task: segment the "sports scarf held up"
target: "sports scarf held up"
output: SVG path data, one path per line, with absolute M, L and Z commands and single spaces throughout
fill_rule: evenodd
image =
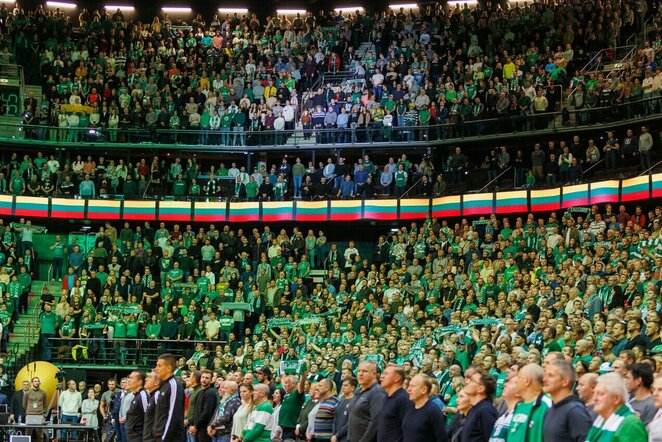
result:
M 600 416 L 597 417 L 592 426 L 586 438 L 586 442 L 610 442 L 613 438 L 615 433 L 627 416 L 634 414 L 632 410 L 628 404 L 624 404 L 615 411 L 606 421 Z

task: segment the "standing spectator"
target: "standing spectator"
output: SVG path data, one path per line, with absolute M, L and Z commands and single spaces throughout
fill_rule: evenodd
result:
M 646 430 L 640 418 L 633 413 L 627 402 L 627 390 L 623 379 L 618 373 L 608 373 L 602 375 L 598 378 L 594 393 L 595 403 L 595 411 L 598 415 L 591 428 L 586 438 L 586 442 L 615 441 L 642 442 L 648 442 Z
M 81 416 L 85 421 L 85 425 L 88 427 L 93 428 L 96 433 L 99 427 L 98 411 L 100 402 L 96 397 L 94 388 L 89 388 L 87 391 L 87 397 L 82 401 L 81 410 Z
M 404 417 L 406 413 L 411 406 L 407 393 L 403 387 L 405 376 L 404 370 L 401 366 L 392 364 L 387 366 L 381 376 L 381 385 L 386 392 L 387 396 L 382 409 L 377 418 L 377 425 L 376 442 L 403 442 L 403 429 Z
M 145 413 L 143 431 L 143 442 L 157 442 L 157 439 L 153 436 L 154 432 L 154 421 L 157 402 L 156 400 L 157 392 L 160 388 L 161 384 L 160 377 L 153 370 L 146 378 L 144 386 L 150 397 Z
M 282 430 L 282 439 L 296 439 L 295 430 L 298 414 L 305 401 L 305 386 L 306 374 L 305 367 L 303 367 L 299 379 L 293 375 L 287 375 L 281 380 L 286 394 L 283 398 L 279 415 L 278 424 Z
M 643 171 L 650 169 L 651 165 L 651 156 L 652 148 L 654 143 L 652 135 L 649 132 L 647 127 L 643 126 L 641 129 L 641 133 L 639 137 L 638 149 L 640 156 L 640 163 Z
M 78 423 L 79 414 L 82 403 L 82 398 L 81 393 L 76 390 L 76 381 L 72 380 L 68 380 L 68 389 L 63 391 L 60 395 L 58 405 L 61 413 L 60 416 L 61 422 L 66 423 Z M 64 438 L 64 431 L 60 436 Z
M 220 402 L 211 421 L 208 426 L 207 431 L 208 435 L 213 437 L 216 442 L 230 442 L 231 432 L 233 419 L 235 414 L 241 405 L 241 399 L 238 394 L 238 387 L 236 381 L 223 381 L 220 389 L 221 395 Z
M 625 378 L 625 385 L 631 397 L 629 404 L 636 413 L 641 419 L 645 426 L 649 424 L 655 416 L 657 409 L 655 406 L 653 397 L 651 393 L 651 389 L 653 382 L 653 372 L 649 364 L 643 363 L 635 363 L 626 367 Z
M 30 388 L 30 382 L 25 379 L 22 383 L 22 388 L 14 393 L 11 398 L 9 405 L 9 423 L 21 422 L 25 422 L 26 410 L 23 403 L 23 398 L 28 392 Z
M 90 180 L 90 176 L 86 173 L 84 180 L 80 183 L 79 188 L 79 195 L 83 198 L 94 198 L 96 195 L 95 186 L 94 182 Z
M 36 376 L 32 378 L 32 388 L 23 394 L 23 407 L 26 411 L 26 422 L 29 416 L 38 417 L 37 419 L 43 421 L 47 405 L 46 402 L 47 396 L 45 391 L 40 388 L 41 383 L 40 378 Z M 35 429 L 31 432 L 36 441 L 42 441 L 42 434 L 43 430 Z
M 554 153 L 550 153 L 549 158 L 546 164 L 545 168 L 547 180 L 547 186 L 552 187 L 556 185 L 558 174 L 559 176 L 559 166 L 558 162 Z
M 544 418 L 547 411 L 552 405 L 551 399 L 543 393 L 542 389 L 544 378 L 544 371 L 538 364 L 531 363 L 526 365 L 519 370 L 517 382 L 518 393 L 521 398 L 521 402 L 517 404 L 513 412 L 513 416 L 510 429 L 507 440 L 510 442 L 533 442 L 542 440 Z
M 402 433 L 404 442 L 417 442 L 421 441 L 440 442 L 446 442 L 448 438 L 445 429 L 445 418 L 438 406 L 429 399 L 432 389 L 432 385 L 433 379 L 425 374 L 419 373 L 412 378 L 409 383 L 408 390 L 409 398 L 413 404 L 407 410 L 403 418 Z
M 352 403 L 349 408 L 348 431 L 348 442 L 357 442 L 365 440 L 373 440 L 376 435 L 378 416 L 381 411 L 387 396 L 385 390 L 377 383 L 377 368 L 375 363 L 371 362 L 364 362 L 359 365 L 358 372 L 358 383 L 362 386 L 356 394 Z
M 573 392 L 576 379 L 576 373 L 574 367 L 568 362 L 564 360 L 555 360 L 544 364 L 544 390 L 552 399 L 553 405 L 548 411 L 545 417 L 543 427 L 543 437 L 545 441 L 556 442 L 574 441 L 583 442 L 590 429 L 592 421 L 585 406 Z
M 499 416 L 494 425 L 490 439 L 491 442 L 505 442 L 507 439 L 515 407 L 521 399 L 517 390 L 517 372 L 509 369 L 508 377 L 505 382 L 502 393 L 500 397 L 502 400 L 506 410 Z
M 273 407 L 268 400 L 269 391 L 269 386 L 265 384 L 258 384 L 254 386 L 253 397 L 253 403 L 254 407 L 249 416 L 241 440 L 244 442 L 261 442 L 270 441 L 271 432 L 273 428 L 273 422 L 271 417 L 273 412 Z
M 462 432 L 462 441 L 488 442 L 498 415 L 496 410 L 492 403 L 492 398 L 496 389 L 496 382 L 490 373 L 483 370 L 477 370 L 466 374 L 465 379 L 465 385 L 464 389 L 468 395 L 471 406 L 465 420 Z
M 207 369 L 202 369 L 200 379 L 201 389 L 198 394 L 198 398 L 195 405 L 194 419 L 193 424 L 189 426 L 189 434 L 193 434 L 198 442 L 210 442 L 211 438 L 207 432 L 207 428 L 216 410 L 218 402 L 218 395 L 216 389 L 211 386 L 212 376 L 212 372 Z
M 352 402 L 358 384 L 356 379 L 352 377 L 347 377 L 342 382 L 342 395 L 334 416 L 333 431 L 333 435 L 331 438 L 331 442 L 346 442 L 347 438 L 348 422 L 349 408 Z

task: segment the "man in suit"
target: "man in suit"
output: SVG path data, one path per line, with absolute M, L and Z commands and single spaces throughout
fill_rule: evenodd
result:
M 20 422 L 25 422 L 25 409 L 23 406 L 23 400 L 24 394 L 30 389 L 30 384 L 28 380 L 24 380 L 22 384 L 22 389 L 15 392 L 12 396 L 9 406 L 9 410 L 10 414 L 9 418 L 9 422 L 13 423 L 20 419 Z
M 566 247 L 568 247 L 571 239 L 575 239 L 575 244 L 579 243 L 580 236 L 579 231 L 575 226 L 575 222 L 573 218 L 569 217 L 566 221 L 566 228 L 564 231 L 563 236 Z

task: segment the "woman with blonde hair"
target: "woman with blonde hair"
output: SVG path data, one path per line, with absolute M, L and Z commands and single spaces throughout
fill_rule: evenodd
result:
M 246 427 L 249 415 L 252 413 L 254 406 L 252 399 L 252 395 L 254 388 L 252 384 L 248 383 L 242 383 L 239 389 L 239 393 L 242 403 L 242 404 L 237 410 L 233 417 L 232 428 L 231 434 L 233 439 L 242 435 L 243 431 Z

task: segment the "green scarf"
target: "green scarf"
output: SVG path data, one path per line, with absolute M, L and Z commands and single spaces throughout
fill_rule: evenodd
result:
M 586 438 L 586 442 L 609 442 L 613 439 L 614 435 L 626 417 L 633 414 L 633 413 L 629 405 L 624 404 L 615 411 L 606 421 L 600 416 L 597 417 L 592 426 Z

